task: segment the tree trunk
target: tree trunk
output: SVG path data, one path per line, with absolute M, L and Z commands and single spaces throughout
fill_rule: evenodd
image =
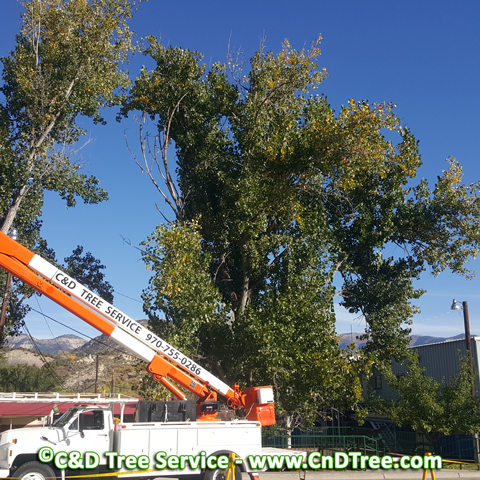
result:
M 12 225 L 26 191 L 27 187 L 25 184 L 16 195 L 15 193 L 12 204 L 8 210 L 4 218 L 1 228 L 2 233 L 7 235 Z
M 249 302 L 251 294 L 251 290 L 249 288 L 249 279 L 248 277 L 244 277 L 242 287 L 242 289 L 240 293 L 240 299 L 238 309 L 238 311 L 240 315 L 244 315 L 247 303 Z
M 287 415 L 286 419 L 287 435 L 288 435 L 287 439 L 287 443 L 286 448 L 287 448 L 291 449 L 292 445 L 292 439 L 291 437 L 293 429 L 292 426 L 293 420 L 293 416 L 291 415 Z
M 251 295 L 249 271 L 249 262 L 247 258 L 247 254 L 244 252 L 242 256 L 242 266 L 243 276 L 240 294 L 239 304 L 238 308 L 238 312 L 240 315 L 244 315 L 246 307 L 250 299 Z M 246 250 L 246 245 L 243 243 L 243 249 Z

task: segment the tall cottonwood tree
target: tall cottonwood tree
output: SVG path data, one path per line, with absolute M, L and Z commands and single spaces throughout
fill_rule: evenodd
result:
M 136 162 L 147 172 L 176 217 L 176 222 L 158 227 L 145 246 L 145 261 L 155 274 L 145 295 L 145 309 L 161 334 L 188 351 L 230 381 L 274 385 L 284 408 L 291 411 L 303 404 L 307 407 L 340 405 L 343 410 L 353 407 L 360 398 L 358 368 L 368 372 L 372 361 L 403 357 L 415 308 L 410 302 L 423 293 L 412 285 L 428 264 L 435 274 L 447 268 L 467 276 L 466 260 L 478 250 L 480 226 L 478 184 L 463 186 L 460 165 L 452 158 L 432 190 L 424 180 L 409 188 L 421 164 L 416 138 L 399 122 L 392 104 L 349 101 L 336 115 L 324 96 L 314 93 L 328 73 L 317 65 L 320 38 L 308 49 L 296 50 L 286 41 L 278 55 L 261 49 L 251 58 L 248 70 L 232 57 L 226 64 L 215 63 L 207 70 L 198 52 L 164 46 L 152 38 L 146 52 L 158 65 L 151 71 L 143 68 L 122 111 L 125 116 L 131 111 L 141 111 L 142 155 Z M 368 342 L 363 357 L 340 352 L 335 339 L 334 299 L 338 295 L 349 310 L 366 317 Z M 156 122 L 158 133 L 150 138 L 143 130 L 147 119 Z M 171 171 L 167 156 L 170 146 L 176 150 L 176 175 Z M 332 282 L 335 275 L 343 278 L 343 286 L 337 290 Z M 395 257 L 383 254 L 392 246 L 397 246 Z
M 23 0 L 18 3 L 22 8 L 20 33 L 16 37 L 15 49 L 1 60 L 3 64 L 0 111 L 0 230 L 6 234 L 13 226 L 18 230 L 21 243 L 47 258 L 54 259 L 54 254 L 40 236 L 41 215 L 45 190 L 56 191 L 70 208 L 80 199 L 93 204 L 106 200 L 108 196 L 95 177 L 82 174 L 82 163 L 76 155 L 77 142 L 84 132 L 77 123 L 78 116 L 90 117 L 96 122 L 105 123 L 99 109 L 119 104 L 130 82 L 127 73 L 120 68 L 133 48 L 131 32 L 127 23 L 137 2 L 126 0 Z M 33 292 L 14 283 L 6 328 L 13 333 L 17 330 L 26 311 L 22 300 Z M 5 285 L 5 275 L 0 271 L 0 285 Z
M 121 100 L 121 94 L 129 82 L 127 73 L 119 68 L 132 48 L 132 34 L 126 22 L 132 16 L 132 3 L 128 0 L 25 0 L 19 2 L 24 10 L 21 16 L 21 29 L 16 39 L 16 46 L 9 56 L 3 58 L 3 83 L 0 89 L 3 99 L 0 109 L 0 165 L 2 174 L 0 188 L 0 230 L 6 234 L 16 219 L 20 230 L 25 222 L 34 222 L 40 214 L 45 189 L 55 191 L 72 207 L 80 197 L 85 203 L 96 203 L 107 199 L 107 192 L 100 187 L 97 179 L 81 173 L 82 165 L 71 159 L 72 147 L 83 132 L 75 121 L 79 115 L 90 117 L 96 122 L 104 122 L 99 108 L 118 104 Z

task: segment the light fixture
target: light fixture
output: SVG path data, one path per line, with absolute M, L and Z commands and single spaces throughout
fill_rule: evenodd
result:
M 461 310 L 462 308 L 461 304 L 454 299 L 453 298 L 453 302 L 451 306 L 451 310 Z

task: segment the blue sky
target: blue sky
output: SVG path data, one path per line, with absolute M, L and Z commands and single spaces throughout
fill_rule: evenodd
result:
M 427 178 L 432 185 L 445 167 L 445 159 L 451 154 L 463 165 L 466 183 L 480 180 L 480 168 L 478 144 L 480 121 L 480 98 L 478 84 L 480 76 L 480 35 L 480 3 L 476 0 L 451 2 L 434 0 L 396 2 L 364 0 L 297 1 L 247 0 L 242 2 L 190 1 L 163 2 L 152 0 L 142 6 L 130 24 L 139 36 L 156 35 L 165 43 L 202 52 L 206 63 L 225 60 L 228 46 L 242 49 L 246 57 L 252 56 L 265 36 L 267 50 L 278 51 L 285 37 L 297 49 L 309 44 L 320 32 L 323 37 L 319 66 L 329 69 L 329 75 L 320 88 L 336 111 L 350 99 L 397 103 L 397 115 L 419 140 L 423 163 L 417 178 Z M 139 296 L 148 283 L 149 275 L 140 259 L 139 252 L 125 243 L 122 236 L 136 246 L 147 237 L 162 220 L 155 203 L 169 216 L 168 209 L 145 175 L 140 173 L 125 145 L 124 132 L 128 135 L 132 147 L 137 148 L 138 131 L 132 118 L 117 124 L 114 119 L 116 111 L 107 113 L 108 126 L 93 126 L 88 120 L 82 121 L 92 142 L 81 151 L 86 173 L 95 175 L 109 192 L 110 200 L 100 205 L 66 209 L 59 197 L 52 194 L 46 196 L 42 233 L 62 260 L 79 244 L 107 265 L 106 276 L 115 289 L 115 305 L 135 319 L 145 318 Z M 451 300 L 468 301 L 472 333 L 480 333 L 480 295 L 478 279 L 468 281 L 446 272 L 435 279 L 426 271 L 418 285 L 428 291 L 417 303 L 423 312 L 414 318 L 413 333 L 440 336 L 456 335 L 464 330 L 461 312 L 450 312 Z M 3 57 L 14 48 L 14 36 L 19 28 L 18 20 L 19 5 L 13 0 L 3 1 L 0 22 L 0 53 Z M 31 302 L 34 308 L 89 335 L 96 335 L 96 331 L 45 299 Z M 364 323 L 338 307 L 337 333 L 363 330 Z M 27 326 L 36 338 L 52 338 L 46 322 L 39 314 L 32 312 L 27 316 Z M 147 59 L 139 54 L 127 67 L 133 79 Z M 49 327 L 55 335 L 74 333 L 49 320 Z M 470 264 L 480 272 L 478 260 Z

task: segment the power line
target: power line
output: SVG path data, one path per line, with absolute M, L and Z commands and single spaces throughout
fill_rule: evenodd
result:
M 143 302 L 139 300 L 129 296 L 121 293 L 115 290 L 114 289 L 114 293 L 127 298 L 130 299 L 139 303 L 143 303 Z
M 55 342 L 60 351 L 62 349 L 52 331 L 47 321 L 47 319 L 43 311 L 39 302 L 38 297 L 36 294 L 35 296 L 37 303 L 38 306 L 48 328 L 52 336 L 52 338 Z
M 447 315 L 453 312 L 450 310 L 442 314 L 440 314 L 435 316 L 420 320 L 418 320 L 415 322 L 416 324 L 421 323 L 437 318 Z
M 84 337 L 88 338 L 93 341 L 97 343 L 101 344 L 118 352 L 118 353 L 125 354 L 133 358 L 139 360 L 136 356 L 129 354 L 119 349 L 118 347 L 110 345 L 102 341 L 97 338 L 91 337 L 90 336 L 79 331 L 70 326 L 63 323 L 47 315 L 45 315 L 45 317 L 63 326 L 64 327 L 73 331 Z M 41 313 L 32 307 L 31 306 L 31 310 L 37 313 Z
M 52 374 L 54 378 L 57 377 L 60 379 L 62 387 L 64 387 L 64 384 L 60 377 L 59 377 L 51 367 L 49 363 L 44 356 L 31 334 L 25 322 L 24 321 L 23 326 L 27 333 L 29 338 L 33 345 L 40 355 L 46 369 Z

